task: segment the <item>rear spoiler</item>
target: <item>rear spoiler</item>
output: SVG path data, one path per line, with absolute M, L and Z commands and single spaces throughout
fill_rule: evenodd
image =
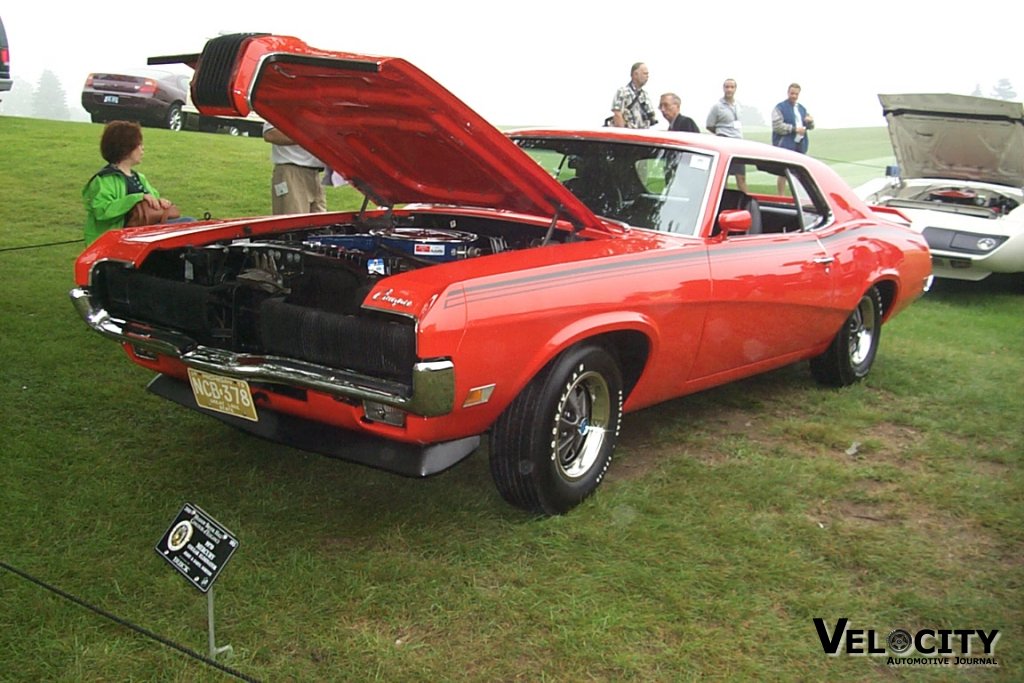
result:
M 871 205 L 869 207 L 873 213 L 877 215 L 881 219 L 905 225 L 906 227 L 910 227 L 912 222 L 903 212 L 898 209 L 887 206 L 875 206 Z
M 239 33 L 219 36 L 208 41 L 201 53 L 160 56 L 147 58 L 150 65 L 183 63 L 189 66 L 196 72 L 190 85 L 193 104 L 204 114 L 214 116 L 232 116 L 247 117 L 252 111 L 244 95 L 232 91 L 231 83 L 246 45 L 252 39 L 270 35 L 266 33 Z
M 190 67 L 194 70 L 197 66 L 200 55 L 199 53 L 190 54 L 172 55 L 151 57 L 147 59 L 147 64 L 152 66 L 157 65 L 184 64 Z

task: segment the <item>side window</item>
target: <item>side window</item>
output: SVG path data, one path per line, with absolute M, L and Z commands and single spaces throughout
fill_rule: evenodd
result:
M 787 179 L 787 188 L 800 210 L 801 230 L 813 230 L 824 226 L 831 218 L 827 203 L 823 200 L 820 192 L 814 184 L 806 170 L 798 167 L 788 168 Z
M 748 235 L 797 232 L 817 229 L 827 224 L 831 218 L 828 206 L 807 171 L 802 167 L 770 161 L 740 158 L 730 160 L 727 176 L 726 187 L 719 205 L 719 212 L 731 209 L 745 210 L 751 212 L 751 226 Z M 719 231 L 717 225 L 714 234 Z

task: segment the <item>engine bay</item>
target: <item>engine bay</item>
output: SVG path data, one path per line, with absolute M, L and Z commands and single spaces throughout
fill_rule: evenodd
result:
M 884 203 L 896 207 L 903 206 L 909 208 L 928 208 L 959 213 L 966 213 L 988 218 L 996 218 L 1008 214 L 1020 205 L 1020 199 L 993 189 L 952 185 L 943 185 L 931 184 L 926 186 L 914 185 L 893 188 L 878 194 L 893 193 Z
M 368 220 L 318 226 L 266 236 L 242 238 L 152 252 L 137 268 L 113 260 L 97 264 L 92 274 L 93 295 L 113 317 L 174 330 L 201 344 L 241 352 L 283 355 L 336 367 L 361 369 L 392 377 L 405 377 L 415 359 L 414 320 L 364 309 L 360 305 L 380 279 L 411 270 L 578 239 L 574 234 L 541 226 L 485 218 L 429 214 L 395 216 L 388 214 Z M 386 346 L 391 353 L 379 353 Z
M 369 219 L 297 230 L 259 238 L 243 238 L 178 249 L 154 252 L 138 268 L 139 272 L 166 279 L 212 287 L 235 283 L 273 295 L 282 295 L 325 310 L 354 313 L 367 292 L 382 278 L 411 270 L 511 251 L 532 248 L 579 239 L 573 234 L 541 227 L 485 218 L 431 214 L 386 215 Z

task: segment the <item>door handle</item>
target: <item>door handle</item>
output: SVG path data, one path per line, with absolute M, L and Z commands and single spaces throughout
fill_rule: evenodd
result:
M 836 259 L 832 256 L 827 255 L 813 258 L 812 262 L 816 264 L 825 264 L 825 265 L 833 263 Z

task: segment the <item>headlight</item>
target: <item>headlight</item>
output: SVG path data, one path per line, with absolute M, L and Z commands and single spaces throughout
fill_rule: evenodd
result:
M 990 237 L 982 237 L 977 240 L 977 248 L 982 251 L 990 251 L 994 249 L 1000 243 L 997 239 Z

